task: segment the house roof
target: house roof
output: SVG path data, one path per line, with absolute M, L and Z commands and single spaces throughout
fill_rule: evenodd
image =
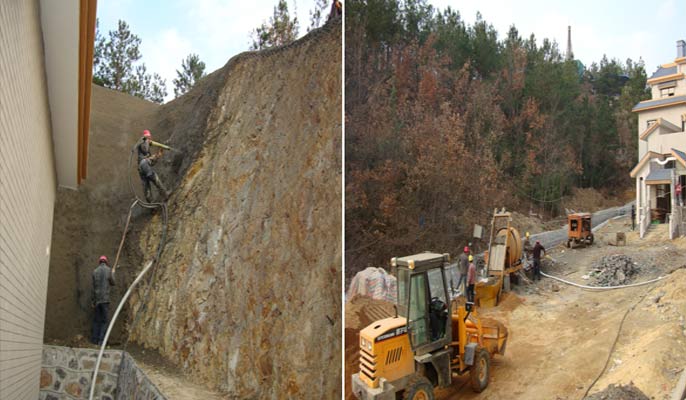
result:
M 677 73 L 677 69 L 676 65 L 670 67 L 666 67 L 660 66 L 654 74 L 648 79 L 652 79 L 659 78 L 664 76 L 671 75 Z
M 666 98 L 651 100 L 640 102 L 633 107 L 632 112 L 641 111 L 654 108 L 670 106 L 683 103 L 686 103 L 686 94 L 681 96 L 674 96 Z
M 656 184 L 671 183 L 671 177 L 672 169 L 657 169 L 652 171 L 651 171 L 645 180 L 646 184 Z
M 671 133 L 680 132 L 681 130 L 680 128 L 666 120 L 662 118 L 658 118 L 656 122 L 652 124 L 638 137 L 642 140 L 647 140 L 648 136 L 654 132 L 660 130 L 662 134 L 667 133 Z
M 631 170 L 630 175 L 634 179 L 638 173 L 650 160 L 651 159 L 656 158 L 662 160 L 664 157 L 664 155 L 652 151 L 648 151 L 641 159 L 633 169 Z
M 686 167 L 686 153 L 683 152 L 679 150 L 672 148 L 671 147 L 672 154 L 680 161 L 682 165 Z
M 635 178 L 636 176 L 651 159 L 656 159 L 663 160 L 667 156 L 674 156 L 682 165 L 682 166 L 686 167 L 686 152 L 671 148 L 671 152 L 668 154 L 662 154 L 651 151 L 647 152 L 630 172 L 630 177 Z M 649 177 L 656 171 L 651 171 L 648 177 Z

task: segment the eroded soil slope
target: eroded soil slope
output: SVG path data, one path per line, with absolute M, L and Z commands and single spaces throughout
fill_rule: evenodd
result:
M 314 32 L 287 48 L 239 56 L 224 67 L 225 78 L 217 90 L 216 104 L 211 107 L 199 152 L 191 161 L 169 202 L 168 238 L 148 299 L 142 287 L 131 300 L 133 311 L 142 310 L 139 322 L 132 327 L 131 339 L 155 350 L 184 370 L 192 378 L 237 398 L 340 398 L 341 294 L 341 214 L 340 210 L 341 162 L 341 46 L 340 23 Z M 150 258 L 157 245 L 162 227 L 159 213 L 141 234 L 139 253 Z M 169 139 L 172 144 L 183 142 L 182 132 L 176 130 Z M 183 172 L 188 157 L 179 162 Z

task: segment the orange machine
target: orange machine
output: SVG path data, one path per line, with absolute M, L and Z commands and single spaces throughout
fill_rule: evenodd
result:
M 504 325 L 494 320 L 481 319 L 469 304 L 448 303 L 448 295 L 445 270 L 449 259 L 448 254 L 426 253 L 392 259 L 393 266 L 397 268 L 398 290 L 396 316 L 377 321 L 360 331 L 360 372 L 352 376 L 353 393 L 359 400 L 393 400 L 400 398 L 411 400 L 434 400 L 433 387 L 450 387 L 455 374 L 462 375 L 469 372 L 472 389 L 479 392 L 486 388 L 489 380 L 491 359 L 494 354 L 504 354 L 508 332 Z
M 573 242 L 575 245 L 582 243 L 589 245 L 593 244 L 594 238 L 592 231 L 591 213 L 575 213 L 568 215 L 568 234 L 567 247 L 571 248 Z
M 516 274 L 523 266 L 521 261 L 523 248 L 521 237 L 518 230 L 511 225 L 512 218 L 510 212 L 503 210 L 494 210 L 489 241 L 489 249 L 484 254 L 484 258 L 487 268 L 487 280 L 476 282 L 476 300 L 481 307 L 492 307 L 496 305 L 503 290 L 509 292 L 511 280 L 516 278 Z

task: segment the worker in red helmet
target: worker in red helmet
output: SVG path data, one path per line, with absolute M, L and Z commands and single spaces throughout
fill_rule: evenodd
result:
M 155 154 L 151 154 L 152 136 L 149 130 L 144 130 L 141 140 L 136 147 L 138 158 L 138 170 L 143 186 L 145 198 L 148 203 L 152 203 L 152 192 L 151 185 L 155 185 L 164 196 L 165 202 L 171 194 L 165 187 L 152 167 L 154 164 L 163 154 L 162 150 Z
M 340 0 L 333 0 L 329 15 L 327 21 L 329 21 L 335 18 L 340 18 L 342 15 L 342 4 Z
M 467 278 L 469 263 L 469 247 L 465 246 L 462 253 L 459 257 L 458 263 L 459 281 L 458 279 L 457 289 L 461 291 L 462 294 L 466 294 L 467 284 Z M 462 287 L 462 289 L 459 288 Z
M 94 310 L 94 315 L 91 341 L 97 345 L 102 344 L 107 328 L 109 319 L 110 287 L 115 285 L 114 272 L 110 269 L 107 257 L 103 255 L 99 259 L 99 264 L 93 272 L 92 277 L 93 286 L 92 293 L 92 306 Z

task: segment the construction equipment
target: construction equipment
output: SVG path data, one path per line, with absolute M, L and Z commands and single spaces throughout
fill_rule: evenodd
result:
M 167 150 L 178 152 L 179 151 L 167 145 L 157 142 L 151 140 L 150 143 L 152 146 L 156 146 Z
M 592 232 L 592 218 L 590 213 L 576 213 L 568 215 L 568 234 L 567 247 L 571 248 L 573 243 L 576 245 L 583 243 L 588 245 L 592 245 L 594 240 L 594 236 Z
M 489 307 L 497 305 L 498 301 L 503 290 L 509 291 L 511 282 L 516 279 L 516 274 L 523 267 L 522 260 L 523 244 L 518 230 L 511 226 L 512 217 L 510 212 L 506 212 L 504 207 L 501 211 L 494 210 L 489 241 L 489 249 L 484 254 L 484 259 L 486 266 L 486 274 L 487 280 L 477 282 L 475 286 L 475 299 L 481 307 Z
M 391 263 L 396 270 L 398 294 L 395 316 L 374 322 L 360 332 L 360 372 L 352 376 L 353 394 L 360 400 L 434 399 L 433 387 L 450 387 L 454 374 L 470 373 L 470 380 L 473 390 L 480 392 L 487 387 L 490 374 L 491 357 L 495 354 L 504 354 L 508 333 L 503 324 L 493 320 L 480 319 L 471 303 L 448 302 L 448 292 L 446 282 L 446 269 L 450 255 L 427 252 L 405 257 L 392 259 Z

